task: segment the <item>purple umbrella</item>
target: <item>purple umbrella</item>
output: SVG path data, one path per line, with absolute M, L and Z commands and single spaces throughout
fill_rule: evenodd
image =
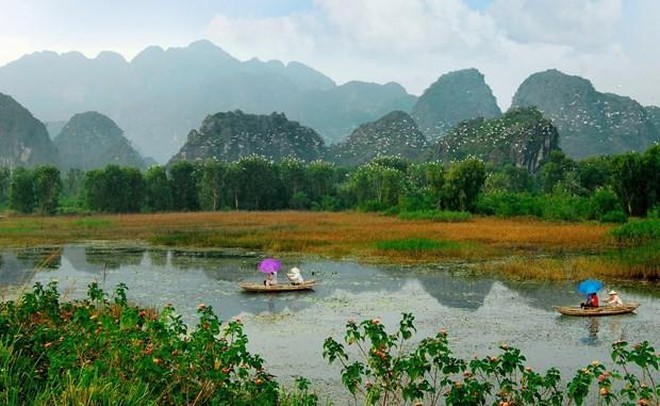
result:
M 259 271 L 260 271 L 264 273 L 272 273 L 277 272 L 279 271 L 281 267 L 281 263 L 279 260 L 272 258 L 268 258 L 261 261 L 258 266 Z

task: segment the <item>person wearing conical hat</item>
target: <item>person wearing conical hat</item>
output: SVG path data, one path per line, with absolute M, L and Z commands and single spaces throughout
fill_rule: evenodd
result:
M 623 301 L 615 290 L 611 290 L 610 292 L 609 290 L 609 296 L 608 303 L 607 301 L 608 306 L 621 306 L 623 305 Z

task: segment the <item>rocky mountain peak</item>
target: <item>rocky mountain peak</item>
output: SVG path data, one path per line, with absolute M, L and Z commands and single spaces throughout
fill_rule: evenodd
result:
M 443 136 L 449 129 L 460 122 L 478 117 L 491 118 L 499 116 L 501 112 L 490 88 L 485 82 L 483 74 L 476 69 L 472 68 L 451 72 L 440 76 L 438 80 L 425 90 L 413 107 L 411 114 L 417 123 L 421 131 L 426 135 L 429 140 L 436 140 Z
M 25 108 L 10 96 L 0 93 L 0 166 L 15 167 L 33 167 L 39 165 L 58 165 L 58 152 L 49 137 L 46 128 L 42 122 L 37 119 Z
M 522 83 L 515 94 L 512 103 L 512 108 L 536 106 L 543 115 L 551 120 L 557 128 L 560 136 L 560 146 L 568 156 L 578 159 L 590 156 L 611 154 L 632 150 L 642 151 L 653 143 L 660 141 L 660 132 L 655 127 L 647 109 L 630 98 L 596 91 L 591 82 L 578 76 L 568 75 L 554 69 L 533 74 Z
M 273 113 L 269 115 L 248 114 L 238 110 L 230 112 L 222 112 L 208 116 L 204 119 L 198 130 L 192 130 L 188 135 L 187 141 L 181 149 L 169 162 L 172 163 L 181 160 L 214 159 L 231 162 L 250 155 L 259 155 L 276 161 L 288 157 L 295 157 L 309 162 L 323 157 L 325 153 L 325 146 L 321 137 L 312 129 L 302 126 L 298 122 L 288 120 L 283 113 Z
M 132 167 L 143 168 L 147 166 L 144 160 L 123 135 L 123 130 L 110 118 L 100 113 L 93 111 L 75 114 L 68 122 L 54 139 L 55 146 L 59 149 L 63 168 L 76 168 L 86 170 L 104 167 L 109 164 Z

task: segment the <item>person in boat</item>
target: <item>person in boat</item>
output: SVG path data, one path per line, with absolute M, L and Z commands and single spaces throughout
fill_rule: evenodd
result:
M 277 284 L 277 273 L 275 272 L 271 272 L 266 275 L 266 279 L 264 280 L 264 284 L 266 287 L 273 286 Z
M 612 289 L 609 293 L 609 297 L 608 302 L 607 301 L 608 306 L 623 306 L 623 302 L 616 291 Z
M 599 300 L 598 296 L 596 292 L 594 292 L 588 294 L 585 302 L 581 303 L 581 308 L 595 308 L 599 307 Z
M 301 274 L 301 272 L 299 268 L 295 267 L 293 267 L 286 275 L 289 281 L 294 285 L 298 285 L 304 283 L 304 280 Z

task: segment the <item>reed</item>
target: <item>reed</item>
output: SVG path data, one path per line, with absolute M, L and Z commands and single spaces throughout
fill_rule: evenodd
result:
M 273 255 L 300 254 L 319 255 L 332 258 L 359 258 L 366 262 L 385 262 L 415 264 L 432 263 L 442 260 L 472 261 L 501 258 L 519 257 L 521 261 L 535 261 L 535 257 L 544 256 L 549 257 L 567 254 L 571 256 L 602 254 L 603 271 L 611 267 L 625 269 L 625 261 L 613 254 L 618 252 L 616 239 L 608 233 L 615 227 L 609 224 L 550 222 L 527 218 L 474 217 L 464 222 L 441 222 L 430 219 L 407 220 L 373 213 L 280 211 L 282 212 L 208 212 L 48 217 L 10 216 L 0 219 L 0 229 L 9 231 L 0 235 L 0 248 L 70 243 L 93 240 L 130 240 L 147 242 L 154 245 L 200 248 L 230 247 L 264 251 Z M 546 264 L 528 272 L 529 276 L 555 273 L 559 265 Z M 441 248 L 405 248 L 411 241 L 428 241 L 430 245 L 441 244 Z M 492 270 L 506 274 L 522 274 L 524 266 L 508 265 L 512 270 Z M 399 248 L 378 245 L 387 240 L 399 240 Z M 650 275 L 652 271 L 635 269 L 631 274 Z M 592 263 L 590 270 L 601 268 Z
M 412 211 L 399 213 L 398 218 L 405 220 L 427 220 L 439 222 L 462 222 L 469 221 L 472 217 L 470 213 L 468 212 L 440 211 L 436 210 L 425 210 L 421 211 Z

